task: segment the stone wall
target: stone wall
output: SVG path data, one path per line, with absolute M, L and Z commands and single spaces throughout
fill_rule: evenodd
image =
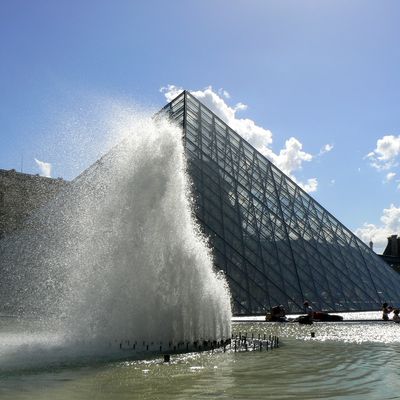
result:
M 60 178 L 56 179 L 16 172 L 15 170 L 4 170 L 0 169 L 0 238 L 7 234 L 19 228 L 22 224 L 25 218 L 29 216 L 35 209 L 43 205 L 56 195 L 68 182 Z

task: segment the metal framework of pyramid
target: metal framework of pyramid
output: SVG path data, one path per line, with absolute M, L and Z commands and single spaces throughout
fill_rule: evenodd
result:
M 310 301 L 316 309 L 331 311 L 377 310 L 384 301 L 397 306 L 400 299 L 400 275 L 395 272 L 347 228 L 219 118 L 188 92 L 184 91 L 161 110 L 182 126 L 189 173 L 192 179 L 196 216 L 213 249 L 215 266 L 226 273 L 232 294 L 234 314 L 239 315 L 263 313 L 272 306 L 282 303 L 289 312 L 302 312 L 304 300 Z

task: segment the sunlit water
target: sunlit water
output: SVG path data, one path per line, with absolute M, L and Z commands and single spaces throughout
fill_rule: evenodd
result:
M 125 353 L 100 358 L 76 353 L 62 354 L 57 362 L 31 360 L 32 356 L 40 359 L 42 355 L 30 351 L 30 347 L 41 343 L 56 352 L 60 350 L 54 337 L 36 334 L 28 328 L 35 325 L 30 321 L 20 322 L 2 319 L 3 328 L 0 337 L 0 350 L 4 357 L 6 347 L 11 347 L 7 357 L 0 360 L 0 399 L 237 399 L 400 399 L 400 324 L 376 322 L 372 323 L 321 323 L 308 326 L 296 324 L 262 323 L 233 323 L 233 333 L 276 335 L 280 336 L 280 348 L 268 351 L 253 351 L 236 353 L 228 350 L 225 354 L 221 351 L 173 355 L 170 363 L 166 363 L 158 356 L 143 360 L 131 360 Z M 21 324 L 25 324 L 25 335 L 20 335 Z M 311 332 L 315 332 L 315 338 L 311 338 Z M 25 348 L 19 347 L 22 341 Z

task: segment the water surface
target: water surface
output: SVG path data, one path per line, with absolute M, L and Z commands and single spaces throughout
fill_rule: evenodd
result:
M 276 335 L 280 337 L 280 348 L 272 351 L 226 352 L 210 352 L 173 355 L 170 363 L 164 363 L 160 357 L 143 360 L 108 359 L 100 356 L 87 358 L 77 355 L 62 359 L 62 351 L 58 349 L 61 358 L 40 363 L 40 354 L 32 352 L 35 334 L 30 332 L 31 346 L 26 342 L 29 332 L 19 337 L 26 343 L 18 346 L 18 332 L 12 332 L 11 328 L 3 329 L 0 336 L 2 355 L 7 347 L 5 343 L 13 337 L 13 349 L 7 356 L 10 363 L 14 352 L 14 364 L 5 365 L 3 356 L 0 365 L 0 399 L 7 399 L 187 399 L 389 399 L 398 399 L 400 395 L 399 371 L 400 367 L 400 325 L 392 323 L 323 323 L 306 326 L 295 324 L 261 323 L 233 323 L 233 330 L 237 333 Z M 28 357 L 35 353 L 37 363 Z M 24 363 L 24 351 L 28 361 Z M 315 338 L 311 338 L 311 332 L 315 333 Z

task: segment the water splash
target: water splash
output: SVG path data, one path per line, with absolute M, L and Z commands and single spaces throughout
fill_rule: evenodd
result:
M 28 221 L 24 230 L 0 242 L 0 258 L 3 262 L 3 303 L 8 312 L 30 315 L 43 322 L 45 329 L 63 333 L 67 341 L 82 340 L 106 344 L 111 340 L 126 338 L 139 341 L 192 341 L 200 339 L 218 340 L 230 337 L 231 308 L 229 291 L 225 279 L 214 272 L 211 253 L 194 219 L 189 199 L 190 193 L 180 129 L 163 120 L 156 121 L 148 118 L 136 124 L 135 129 L 107 154 L 79 177 L 53 201 L 41 209 Z

